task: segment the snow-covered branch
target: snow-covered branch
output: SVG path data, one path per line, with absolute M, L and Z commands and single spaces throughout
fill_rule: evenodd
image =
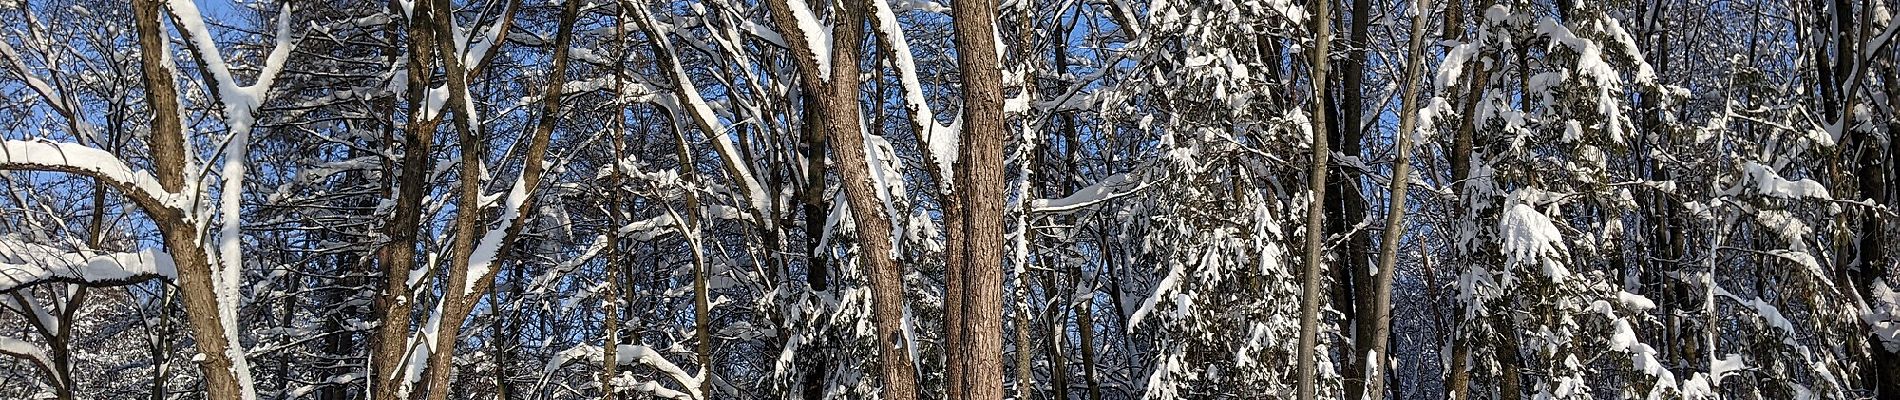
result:
M 46 245 L 27 242 L 12 238 L 0 238 L 0 293 L 10 292 L 43 282 L 67 282 L 91 285 L 117 285 L 135 283 L 150 279 L 174 279 L 178 275 L 170 254 L 148 249 L 135 252 L 73 252 Z
M 182 197 L 165 190 L 151 173 L 143 170 L 134 170 L 121 159 L 107 151 L 74 143 L 61 143 L 45 141 L 6 140 L 0 143 L 0 170 L 29 170 L 62 172 L 82 175 L 98 179 L 118 189 L 141 206 L 156 212 L 171 212 L 183 214 L 188 208 Z

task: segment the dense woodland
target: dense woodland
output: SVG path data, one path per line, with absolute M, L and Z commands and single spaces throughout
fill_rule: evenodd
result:
M 1894 134 L 1900 133 L 1896 0 L 392 0 L 0 0 L 0 350 L 0 399 L 952 399 L 1900 399 L 1900 191 Z

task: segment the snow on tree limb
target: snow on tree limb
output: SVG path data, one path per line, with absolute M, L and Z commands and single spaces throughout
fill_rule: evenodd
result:
M 958 156 L 958 124 L 939 124 L 924 94 L 924 87 L 918 76 L 918 71 L 911 48 L 903 30 L 888 0 L 869 0 L 874 10 L 873 24 L 880 47 L 884 47 L 887 60 L 897 71 L 903 99 L 913 128 L 926 144 L 928 161 L 934 163 L 940 188 L 947 193 L 954 174 L 952 166 Z
M 1069 196 L 1053 199 L 1038 199 L 1031 201 L 1030 207 L 1036 212 L 1067 212 L 1095 205 L 1107 201 L 1129 195 L 1149 187 L 1148 182 L 1133 182 L 1130 174 L 1122 173 L 1109 176 L 1096 183 L 1078 190 Z
M 65 172 L 96 178 L 118 189 L 143 207 L 183 214 L 188 208 L 185 198 L 165 190 L 152 174 L 143 170 L 134 170 L 121 159 L 107 151 L 78 144 L 41 141 L 6 140 L 0 143 L 0 170 L 28 170 Z
M 42 244 L 32 243 L 9 237 L 0 237 L 0 293 L 10 292 L 43 282 L 66 282 L 102 286 L 135 283 L 150 279 L 172 279 L 176 277 L 176 269 L 169 254 L 149 249 L 132 252 L 73 252 Z

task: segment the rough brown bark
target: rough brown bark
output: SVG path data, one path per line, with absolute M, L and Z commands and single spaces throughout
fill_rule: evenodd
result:
M 947 297 L 960 297 L 955 312 L 950 312 L 947 323 L 957 326 L 960 336 L 949 352 L 951 362 L 948 366 L 961 380 L 948 383 L 961 391 L 962 400 L 990 400 L 1003 398 L 1002 333 L 1003 273 L 1002 269 L 1005 189 L 1003 146 L 1006 134 L 996 32 L 997 3 L 993 0 L 972 0 L 958 3 L 952 14 L 963 98 L 963 128 L 953 187 L 959 213 L 945 217 L 958 220 L 948 239 L 960 254 L 961 270 L 947 279 L 960 283 L 957 291 L 946 292 Z
M 1469 397 L 1469 367 L 1470 341 L 1462 337 L 1465 332 L 1459 332 L 1454 338 L 1450 365 L 1446 384 L 1447 398 L 1454 400 L 1463 400 Z M 1460 329 L 1464 329 L 1460 323 Z
M 164 207 L 144 207 L 160 230 L 165 248 L 171 249 L 178 276 L 177 284 L 186 311 L 187 323 L 198 349 L 205 356 L 199 364 L 207 398 L 240 399 L 250 395 L 240 383 L 229 352 L 230 344 L 222 323 L 212 277 L 213 271 L 193 222 L 186 219 L 183 211 Z M 176 193 L 184 187 L 187 167 L 175 77 L 166 63 L 166 35 L 160 31 L 162 4 L 155 0 L 135 0 L 132 5 L 138 40 L 147 105 L 153 115 L 150 137 L 153 170 L 162 187 Z
M 1016 353 L 1015 380 L 1016 398 L 1027 399 L 1035 390 L 1031 348 L 1033 347 L 1028 331 L 1030 323 L 1029 313 L 1022 308 L 1014 308 L 1016 320 L 1015 327 Z M 1054 342 L 1048 347 L 1052 353 L 1056 352 Z M 1056 357 L 1052 356 L 1050 360 L 1054 361 Z M 1052 368 L 1052 370 L 1059 370 L 1059 368 Z
M 1448 372 L 1447 387 L 1451 400 L 1464 400 L 1469 394 L 1469 384 L 1471 337 L 1469 326 L 1472 322 L 1456 317 L 1454 325 L 1452 365 Z M 1461 118 L 1454 137 L 1450 156 L 1451 185 L 1455 193 L 1462 193 L 1466 181 L 1469 177 L 1470 165 L 1474 148 L 1475 126 L 1472 118 Z M 1465 88 L 1461 115 L 1469 116 L 1473 115 L 1489 73 L 1488 68 L 1467 68 L 1464 81 Z M 1444 33 L 1463 41 L 1468 34 L 1464 25 L 1465 11 L 1464 0 L 1454 0 L 1448 3 Z M 1480 0 L 1472 9 L 1481 10 L 1489 7 L 1490 0 Z M 1481 30 L 1483 22 L 1481 18 L 1472 21 Z
M 408 354 L 406 345 L 414 303 L 407 282 L 415 263 L 422 202 L 432 184 L 427 176 L 434 163 L 431 149 L 439 119 L 423 118 L 428 85 L 411 84 L 405 94 L 408 104 L 406 112 L 411 117 L 403 137 L 399 183 L 392 217 L 383 232 L 389 239 L 381 251 L 379 263 L 383 266 L 383 286 L 375 301 L 375 317 L 380 323 L 371 339 L 372 376 L 368 380 L 376 399 L 395 399 L 404 384 L 402 362 Z M 434 46 L 433 20 L 427 16 L 434 11 L 429 2 L 417 2 L 412 11 L 415 16 L 407 23 L 408 41 L 408 82 L 428 82 L 428 65 L 433 64 Z M 393 10 L 401 6 L 392 0 L 390 6 Z
M 847 0 L 834 9 L 830 71 L 822 74 L 815 53 L 802 45 L 808 32 L 801 31 L 786 1 L 768 1 L 772 18 L 787 42 L 794 46 L 794 63 L 800 72 L 800 85 L 805 92 L 817 94 L 817 110 L 827 132 L 822 134 L 832 149 L 841 183 L 857 234 L 857 259 L 871 279 L 874 328 L 878 338 L 878 374 L 883 382 L 883 396 L 896 400 L 910 400 L 917 398 L 916 373 L 910 355 L 910 344 L 901 334 L 904 298 L 901 266 L 892 257 L 891 222 L 877 197 L 865 151 L 859 114 L 859 61 L 868 5 L 862 0 Z

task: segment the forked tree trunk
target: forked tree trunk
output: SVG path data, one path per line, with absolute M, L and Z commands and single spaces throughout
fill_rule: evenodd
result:
M 538 187 L 546 166 L 543 162 L 560 110 L 569 50 L 578 13 L 578 2 L 566 2 L 563 6 L 554 44 L 552 65 L 538 117 L 530 137 L 520 176 L 523 199 L 512 212 L 521 217 L 504 222 L 502 236 L 486 271 L 470 277 L 469 269 L 477 237 L 485 235 L 481 218 L 481 166 L 485 148 L 474 116 L 465 111 L 473 108 L 468 97 L 468 72 L 461 62 L 460 51 L 453 41 L 436 40 L 438 54 L 448 79 L 448 102 L 459 136 L 462 163 L 459 212 L 456 222 L 455 254 L 450 262 L 440 308 L 440 323 L 429 360 L 428 400 L 445 400 L 450 390 L 454 349 L 463 321 L 486 292 L 501 265 L 501 253 L 519 232 L 528 210 L 533 206 L 533 193 Z M 431 0 L 437 12 L 431 14 L 436 38 L 455 37 L 454 26 L 449 14 L 454 8 L 449 0 Z M 503 25 L 513 16 L 504 13 Z
M 213 271 L 198 229 L 180 210 L 163 207 L 144 207 L 161 233 L 165 247 L 170 250 L 177 270 L 179 293 L 186 311 L 187 325 L 203 358 L 199 364 L 207 398 L 226 399 L 252 399 L 255 394 L 241 382 L 240 374 L 234 361 L 213 281 Z M 147 103 L 153 115 L 150 135 L 152 166 L 158 181 L 165 190 L 175 193 L 184 188 L 188 163 L 186 159 L 177 88 L 168 58 L 167 34 L 161 33 L 163 6 L 158 0 L 136 0 L 132 3 Z
M 393 214 L 383 232 L 389 239 L 378 256 L 383 272 L 383 285 L 375 300 L 375 319 L 380 322 L 371 339 L 371 377 L 367 378 L 375 399 L 396 399 L 405 385 L 402 364 L 409 351 L 406 346 L 414 304 L 407 282 L 415 263 L 423 198 L 432 186 L 427 174 L 434 168 L 432 145 L 440 118 L 424 118 L 428 93 L 428 86 L 411 84 L 404 95 L 408 104 L 406 113 L 412 118 L 405 128 L 398 186 Z M 434 34 L 431 2 L 423 1 L 415 4 L 407 24 L 407 78 L 409 82 L 427 82 L 434 54 Z M 391 1 L 392 11 L 400 8 L 396 1 Z

